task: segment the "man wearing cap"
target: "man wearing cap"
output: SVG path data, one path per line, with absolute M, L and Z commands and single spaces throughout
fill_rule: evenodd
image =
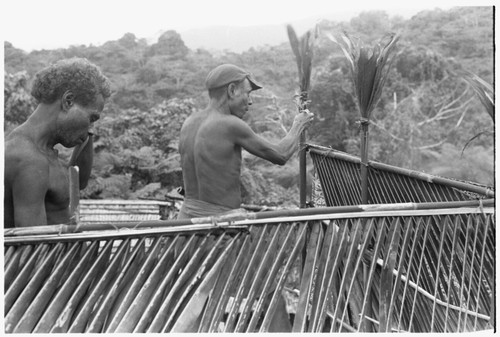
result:
M 242 148 L 257 156 L 279 165 L 284 165 L 294 153 L 297 148 L 300 134 L 313 119 L 313 114 L 307 111 L 298 113 L 289 132 L 278 144 L 273 144 L 256 134 L 242 118 L 252 105 L 251 92 L 262 88 L 248 72 L 232 64 L 223 64 L 212 70 L 207 76 L 206 83 L 210 100 L 207 109 L 194 113 L 186 119 L 181 130 L 179 148 L 184 182 L 185 198 L 177 219 L 185 219 L 211 216 L 239 209 L 241 204 L 240 175 L 242 157 L 241 152 Z M 280 332 L 291 331 L 291 327 L 283 298 L 281 296 L 269 330 L 271 332 Z
M 279 143 L 273 144 L 255 133 L 242 118 L 252 105 L 251 92 L 263 88 L 248 72 L 232 64 L 223 64 L 212 70 L 207 76 L 206 83 L 210 100 L 206 109 L 192 114 L 185 122 L 181 130 L 179 148 L 184 181 L 185 198 L 178 217 L 180 219 L 211 216 L 240 208 L 241 200 L 240 182 L 241 156 L 242 148 L 254 155 L 279 165 L 284 165 L 294 153 L 297 148 L 300 133 L 309 125 L 314 115 L 306 110 L 297 115 L 289 132 Z

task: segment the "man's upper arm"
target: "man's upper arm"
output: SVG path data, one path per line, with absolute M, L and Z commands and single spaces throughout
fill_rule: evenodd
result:
M 283 165 L 286 161 L 286 158 L 278 151 L 277 147 L 260 136 L 255 133 L 244 121 L 239 120 L 230 127 L 231 132 L 232 131 L 235 138 L 235 143 L 239 145 L 252 154 L 277 164 Z
M 30 162 L 16 168 L 16 173 L 11 175 L 12 196 L 14 205 L 14 210 L 15 226 L 18 227 L 43 225 L 47 225 L 47 220 L 45 208 L 45 198 L 48 188 L 48 169 L 36 163 Z

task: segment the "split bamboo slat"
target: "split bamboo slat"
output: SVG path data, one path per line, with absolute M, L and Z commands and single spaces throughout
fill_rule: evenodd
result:
M 272 332 L 286 303 L 290 332 L 363 332 L 367 331 L 434 332 L 462 332 L 494 329 L 495 222 L 493 204 L 491 200 L 442 203 L 448 207 L 437 208 L 433 203 L 407 208 L 396 205 L 372 205 L 370 210 L 329 207 L 315 213 L 310 209 L 299 209 L 287 214 L 270 212 L 270 217 L 259 216 L 221 222 L 198 219 L 192 224 L 170 226 L 173 221 L 154 222 L 155 226 L 142 225 L 134 228 L 92 229 L 82 232 L 55 233 L 45 227 L 30 234 L 13 235 L 11 230 L 4 232 L 5 282 L 4 324 L 7 333 L 56 332 L 60 333 L 161 332 Z

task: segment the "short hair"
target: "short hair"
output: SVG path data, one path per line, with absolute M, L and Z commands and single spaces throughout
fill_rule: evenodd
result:
M 97 66 L 84 58 L 73 58 L 61 60 L 43 69 L 36 74 L 32 87 L 31 94 L 39 103 L 51 104 L 61 97 L 67 90 L 71 90 L 75 96 L 75 102 L 84 106 L 87 106 L 95 101 L 98 94 L 101 94 L 105 100 L 111 96 L 110 81 L 105 77 Z

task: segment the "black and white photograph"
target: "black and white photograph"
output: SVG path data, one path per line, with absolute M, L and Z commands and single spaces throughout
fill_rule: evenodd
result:
M 142 333 L 200 334 L 273 333 L 496 333 L 496 157 L 495 116 L 496 22 L 497 8 L 493 1 L 397 1 L 256 0 L 250 1 L 220 0 L 6 0 L 0 5 L 3 47 L 3 159 L 0 169 L 3 176 L 3 332 L 7 334 Z

